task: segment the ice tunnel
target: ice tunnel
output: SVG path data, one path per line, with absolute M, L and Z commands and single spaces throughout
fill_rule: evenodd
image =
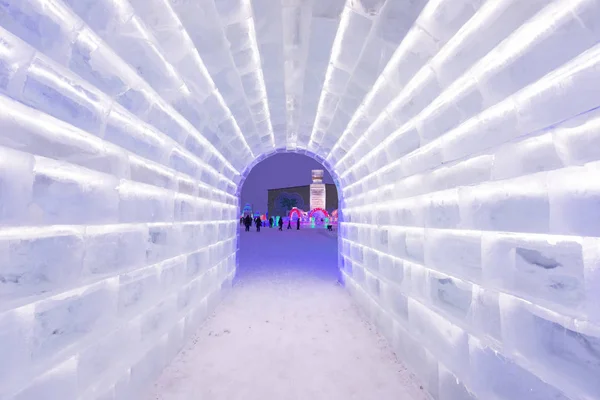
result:
M 0 8 L 0 398 L 23 400 L 80 400 L 135 399 L 141 388 L 151 383 L 230 288 L 236 265 L 239 188 L 252 165 L 273 152 L 290 151 L 312 155 L 333 172 L 341 194 L 339 262 L 346 287 L 435 400 L 499 400 L 600 399 L 600 111 L 600 0 L 2 0 Z

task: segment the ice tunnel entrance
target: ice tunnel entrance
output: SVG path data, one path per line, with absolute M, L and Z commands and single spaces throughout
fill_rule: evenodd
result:
M 287 226 L 288 220 L 295 221 L 299 218 L 303 226 L 315 228 L 314 218 L 325 219 L 337 228 L 339 220 L 337 210 L 342 201 L 342 195 L 336 175 L 331 173 L 329 169 L 323 166 L 323 159 L 310 151 L 302 150 L 291 151 L 281 150 L 263 156 L 244 171 L 237 192 L 243 207 L 241 215 L 247 207 L 254 208 L 253 213 L 261 216 L 267 220 L 274 217 L 275 221 L 282 219 Z M 257 188 L 261 188 L 262 192 L 257 192 Z M 336 217 L 329 216 L 332 212 Z M 325 177 L 321 176 L 326 170 Z
M 299 231 L 294 220 L 290 231 L 283 225 L 283 231 L 263 225 L 259 232 L 253 224 L 247 233 L 243 227 L 239 229 L 236 274 L 231 291 L 216 313 L 194 336 L 192 341 L 162 373 L 147 399 L 174 400 L 195 396 L 217 400 L 237 398 L 265 399 L 308 398 L 323 400 L 345 400 L 349 398 L 397 398 L 409 400 L 429 400 L 421 384 L 394 356 L 391 347 L 383 344 L 374 333 L 375 327 L 368 323 L 364 314 L 360 312 L 343 286 L 339 262 L 337 229 L 333 231 L 310 224 L 309 214 L 325 215 L 326 209 L 317 208 L 314 213 L 304 213 Z M 255 206 L 267 203 L 267 197 L 255 192 L 269 187 L 277 189 L 268 194 L 269 211 L 278 208 L 271 201 L 280 193 L 300 193 L 299 201 L 307 195 L 311 169 L 317 170 L 320 166 L 303 155 L 278 153 L 256 165 L 241 184 L 240 204 Z M 278 182 L 264 172 L 275 169 L 285 177 Z M 286 166 L 295 165 L 304 176 L 292 177 Z M 339 205 L 328 201 L 329 207 L 335 210 Z M 296 210 L 308 208 L 299 203 Z M 286 214 L 287 209 L 271 214 Z M 263 214 L 262 206 L 255 215 Z
M 336 180 L 313 153 L 305 151 L 288 151 L 282 150 L 267 155 L 258 160 L 247 168 L 239 185 L 238 196 L 245 209 L 250 205 L 253 214 L 264 218 L 259 232 L 256 227 L 256 216 L 247 229 L 241 221 L 238 237 L 238 249 L 237 275 L 243 275 L 248 272 L 243 263 L 248 263 L 252 260 L 251 253 L 264 260 L 265 265 L 276 265 L 279 261 L 283 266 L 288 258 L 295 258 L 297 262 L 287 264 L 299 267 L 306 266 L 306 273 L 323 273 L 332 279 L 341 280 L 339 274 L 338 219 L 330 220 L 325 207 L 329 208 L 332 212 L 338 209 L 340 202 Z M 276 236 L 270 235 L 271 231 L 279 231 L 279 220 L 282 231 Z M 244 240 L 250 237 L 254 237 L 255 233 L 259 233 L 260 239 Z M 318 223 L 314 221 L 316 215 L 319 219 Z M 259 246 L 254 250 L 249 246 Z M 273 225 L 269 225 L 272 217 Z

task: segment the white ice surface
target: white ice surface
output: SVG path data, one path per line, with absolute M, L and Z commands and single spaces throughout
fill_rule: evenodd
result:
M 428 397 L 418 381 L 396 358 L 391 348 L 365 317 L 338 281 L 336 237 L 314 230 L 282 231 L 266 228 L 259 232 L 241 233 L 238 272 L 231 295 L 217 308 L 216 312 L 194 336 L 157 381 L 148 399 L 165 400 L 209 399 L 214 400 L 305 399 L 324 400 L 369 399 L 392 400 L 424 400 Z

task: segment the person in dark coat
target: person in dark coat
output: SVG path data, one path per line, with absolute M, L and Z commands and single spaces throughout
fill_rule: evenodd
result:
M 250 231 L 250 227 L 252 223 L 252 220 L 250 216 L 248 214 L 245 218 L 244 225 L 245 223 L 245 231 Z
M 273 226 L 273 221 L 274 223 L 273 217 L 270 217 L 269 220 L 269 227 L 272 228 Z
M 279 231 L 282 231 L 283 223 L 283 218 L 281 217 L 280 216 L 278 221 Z
M 292 229 L 291 226 L 291 216 L 288 220 L 288 224 L 287 229 Z
M 298 217 L 296 225 L 297 225 L 297 230 L 301 229 L 300 228 L 300 218 Z
M 259 232 L 260 232 L 260 229 L 262 222 L 260 218 L 261 217 L 257 217 L 255 221 L 256 227 L 256 231 Z

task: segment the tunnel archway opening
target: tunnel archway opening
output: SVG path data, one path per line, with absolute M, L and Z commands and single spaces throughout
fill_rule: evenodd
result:
M 240 210 L 249 204 L 261 214 L 266 214 L 266 220 L 261 226 L 259 235 L 255 234 L 257 230 L 253 222 L 249 236 L 241 224 L 236 239 L 237 243 L 236 262 L 236 280 L 248 274 L 248 269 L 260 258 L 262 265 L 273 265 L 291 257 L 297 257 L 302 253 L 297 265 L 320 266 L 330 272 L 312 268 L 311 271 L 329 278 L 335 276 L 336 281 L 342 282 L 340 270 L 342 266 L 341 247 L 341 240 L 338 235 L 343 205 L 343 194 L 338 175 L 324 159 L 315 153 L 308 150 L 299 149 L 295 150 L 280 149 L 270 153 L 262 155 L 255 160 L 242 172 L 236 193 Z M 329 187 L 323 206 L 311 208 L 311 173 L 319 169 L 326 171 L 324 185 Z M 279 172 L 276 178 L 259 177 L 261 164 L 265 166 L 267 173 L 278 168 Z M 289 171 L 289 167 L 295 161 L 299 169 L 292 177 Z M 249 191 L 247 184 L 256 185 L 259 181 L 262 186 Z M 328 224 L 334 224 L 331 215 L 335 211 L 335 227 L 328 228 Z M 291 197 L 298 197 L 297 202 L 287 201 L 291 191 Z M 335 197 L 331 195 L 331 185 L 335 185 Z M 269 217 L 273 217 L 273 227 L 269 227 Z M 281 162 L 280 167 L 275 167 L 275 162 Z M 280 192 L 284 194 L 285 200 L 279 197 Z M 279 232 L 279 219 L 283 233 Z M 278 190 L 273 186 L 284 186 Z M 297 157 L 285 159 L 288 155 Z M 270 193 L 257 193 L 256 190 Z M 301 235 L 296 234 L 298 230 L 302 231 Z M 272 163 L 267 165 L 262 162 Z M 263 250 L 261 254 L 259 248 Z
M 341 211 L 344 203 L 343 186 L 342 188 L 340 177 L 338 173 L 329 163 L 326 159 L 317 153 L 310 150 L 301 148 L 291 149 L 280 148 L 270 152 L 262 154 L 255 159 L 241 171 L 241 177 L 236 187 L 235 196 L 238 197 L 238 206 L 242 206 L 241 202 L 242 202 L 241 196 L 244 185 L 248 177 L 255 167 L 263 161 L 278 155 L 287 154 L 295 154 L 305 156 L 314 160 L 326 170 L 331 177 L 336 188 L 338 201 L 338 208 Z M 342 220 L 343 212 L 340 212 L 339 219 Z

